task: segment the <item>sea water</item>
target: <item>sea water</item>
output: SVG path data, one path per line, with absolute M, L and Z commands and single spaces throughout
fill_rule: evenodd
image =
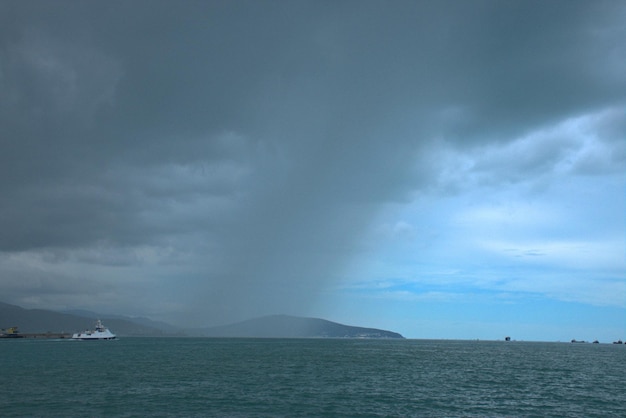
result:
M 83 416 L 142 417 L 146 416 L 179 417 L 208 416 L 231 417 L 276 416 L 280 417 L 399 416 L 472 417 L 524 416 L 626 417 L 626 345 L 514 342 L 399 340 L 145 338 L 122 338 L 114 341 L 34 340 L 26 339 L 0 341 L 1 374 L 0 379 L 0 416 L 60 417 Z

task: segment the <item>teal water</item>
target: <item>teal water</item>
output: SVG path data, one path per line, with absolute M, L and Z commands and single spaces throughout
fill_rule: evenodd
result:
M 270 416 L 439 416 L 456 417 L 539 416 L 626 417 L 626 346 L 606 344 L 399 340 L 269 339 L 123 338 L 116 341 L 87 342 L 63 340 L 0 340 L 2 364 L 0 384 L 0 416 L 69 417 L 73 416 L 168 417 L 218 416 L 239 417 Z

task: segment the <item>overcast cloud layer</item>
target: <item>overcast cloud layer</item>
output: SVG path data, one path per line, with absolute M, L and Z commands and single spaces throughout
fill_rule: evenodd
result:
M 386 327 L 412 337 L 487 338 L 510 332 L 527 339 L 624 338 L 626 331 L 626 5 L 617 1 L 518 2 L 488 1 L 244 1 L 20 2 L 0 0 L 0 299 L 27 307 L 72 308 L 148 316 L 185 325 L 220 324 L 271 313 L 310 315 L 361 325 Z

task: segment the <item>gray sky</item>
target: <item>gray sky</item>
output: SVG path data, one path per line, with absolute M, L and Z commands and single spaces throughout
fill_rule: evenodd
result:
M 0 298 L 26 307 L 87 309 L 151 317 L 188 325 L 217 324 L 273 313 L 318 316 L 359 325 L 386 327 L 413 337 L 500 337 L 500 331 L 530 339 L 597 338 L 581 317 L 592 317 L 603 338 L 626 337 L 626 201 L 626 5 L 617 1 L 391 1 L 199 1 L 21 2 L 0 0 Z

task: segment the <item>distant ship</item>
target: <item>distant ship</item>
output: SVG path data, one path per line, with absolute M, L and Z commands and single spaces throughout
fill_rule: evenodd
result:
M 23 338 L 23 336 L 19 334 L 18 327 L 11 327 L 7 330 L 0 330 L 0 338 Z
M 87 330 L 83 332 L 79 333 L 74 333 L 71 339 L 80 340 L 109 340 L 116 339 L 116 335 L 110 332 L 110 330 L 105 327 L 100 320 L 97 320 L 95 330 Z

